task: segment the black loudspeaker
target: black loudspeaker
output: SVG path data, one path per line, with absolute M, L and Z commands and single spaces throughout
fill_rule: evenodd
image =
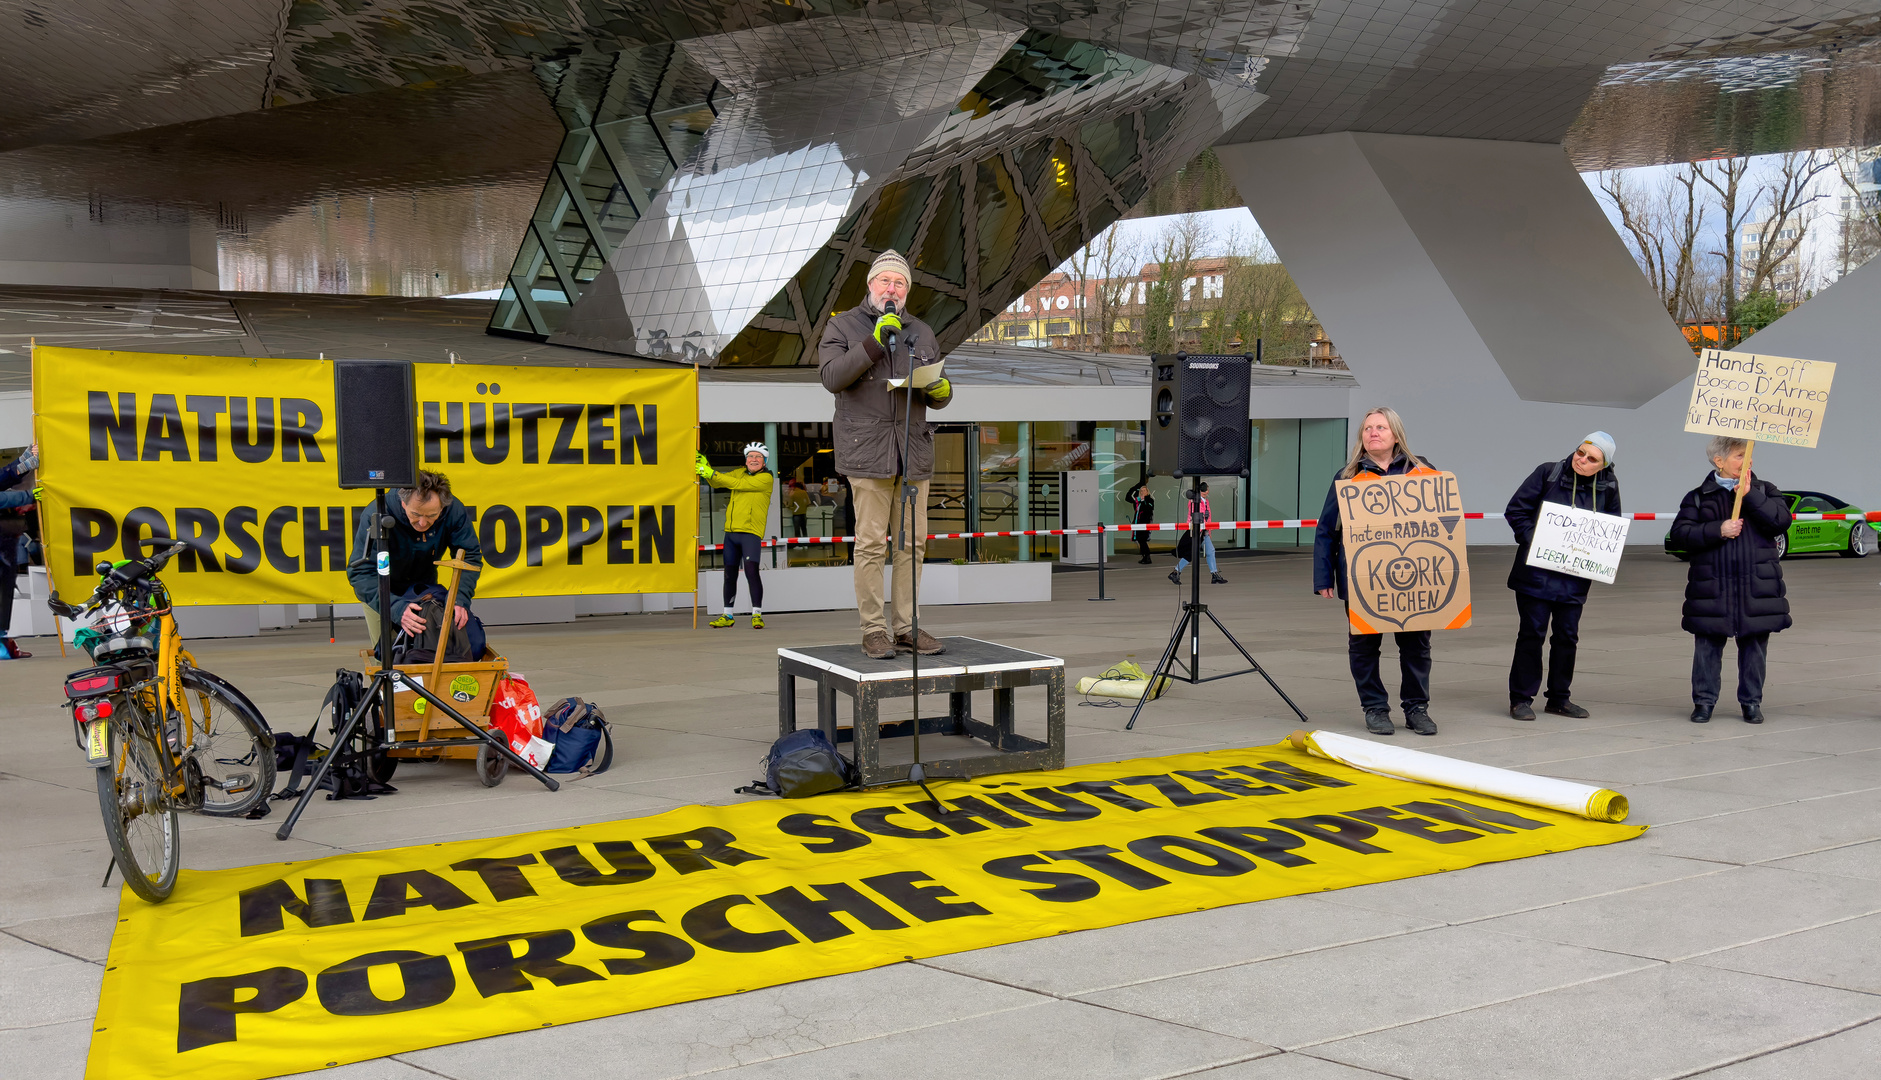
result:
M 1178 477 L 1217 475 L 1248 476 L 1251 462 L 1249 410 L 1252 357 L 1248 355 L 1195 355 L 1180 353 L 1151 356 L 1151 404 L 1146 467 L 1153 473 Z
M 406 361 L 340 360 L 334 362 L 338 486 L 344 489 L 415 488 L 419 464 L 416 434 L 416 410 L 413 365 Z

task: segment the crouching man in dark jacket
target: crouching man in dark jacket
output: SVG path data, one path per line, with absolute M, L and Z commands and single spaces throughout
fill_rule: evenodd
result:
M 1709 722 L 1720 691 L 1722 654 L 1726 638 L 1736 638 L 1739 680 L 1738 697 L 1746 723 L 1762 724 L 1761 702 L 1769 635 L 1792 626 L 1776 538 L 1786 533 L 1793 519 L 1781 492 L 1774 484 L 1753 478 L 1745 468 L 1746 441 L 1719 436 L 1711 439 L 1707 452 L 1715 470 L 1684 498 L 1670 533 L 1675 544 L 1691 552 L 1681 627 L 1695 636 L 1692 676 L 1693 723 Z M 1743 518 L 1731 517 L 1738 485 L 1744 485 Z
M 819 347 L 821 382 L 836 397 L 833 426 L 835 470 L 849 478 L 855 534 L 854 577 L 865 654 L 886 659 L 902 648 L 926 655 L 944 652 L 942 644 L 924 630 L 913 638 L 914 586 L 924 556 L 928 497 L 934 458 L 932 427 L 925 421 L 928 408 L 944 408 L 951 400 L 951 384 L 942 378 L 923 390 L 889 390 L 887 380 L 907 377 L 913 368 L 933 364 L 941 355 L 932 329 L 905 309 L 911 273 L 907 260 L 892 250 L 881 253 L 871 264 L 864 303 L 830 319 Z M 890 637 L 884 613 L 883 567 L 891 535 L 901 524 L 890 515 L 899 504 L 896 488 L 905 463 L 905 478 L 918 484 L 915 521 L 909 524 L 914 553 L 897 548 L 894 558 L 893 599 L 894 638 Z M 910 436 L 906 463 L 902 462 L 905 423 Z M 892 356 L 884 341 L 891 330 L 897 339 Z
M 442 474 L 421 469 L 416 487 L 398 491 L 398 498 L 387 505 L 394 523 L 389 536 L 389 576 L 381 577 L 376 570 L 377 552 L 373 550 L 371 520 L 375 507 L 360 516 L 347 577 L 363 605 L 370 646 L 376 649 L 381 635 L 378 606 L 380 585 L 388 583 L 393 601 L 439 583 L 436 562 L 462 549 L 467 562 L 481 566 L 483 561 L 471 515 L 452 495 L 449 480 Z M 468 624 L 471 602 L 480 573 L 472 571 L 461 574 L 453 619 L 455 630 L 461 630 Z M 410 634 L 422 633 L 425 623 L 415 603 L 393 604 L 390 616 Z
M 1543 672 L 1542 646 L 1552 621 L 1552 638 L 1548 656 L 1546 712 L 1574 718 L 1587 718 L 1588 712 L 1570 700 L 1581 614 L 1592 583 L 1587 579 L 1528 564 L 1530 546 L 1544 502 L 1570 506 L 1616 516 L 1623 512 L 1613 465 L 1616 442 L 1604 431 L 1591 432 L 1568 459 L 1540 464 L 1509 501 L 1504 515 L 1519 544 L 1507 584 L 1516 594 L 1519 623 L 1509 680 L 1512 719 L 1534 721 L 1532 702 L 1541 685 Z

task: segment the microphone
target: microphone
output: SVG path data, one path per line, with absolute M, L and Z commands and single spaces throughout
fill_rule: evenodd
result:
M 898 332 L 892 329 L 884 331 L 882 342 L 888 352 L 892 356 L 898 342 Z M 895 302 L 891 299 L 884 302 L 884 314 L 897 314 Z

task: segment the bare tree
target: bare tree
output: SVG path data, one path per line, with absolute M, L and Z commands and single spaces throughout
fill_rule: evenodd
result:
M 1151 353 L 1174 351 L 1188 333 L 1187 321 L 1199 299 L 1189 282 L 1195 259 L 1208 240 L 1207 231 L 1200 218 L 1192 214 L 1177 217 L 1168 222 L 1156 242 L 1158 280 L 1151 285 L 1143 318 L 1142 349 Z
M 1881 191 L 1877 191 L 1873 182 L 1878 156 L 1875 147 L 1860 150 L 1835 152 L 1834 157 L 1843 186 L 1842 203 L 1845 212 L 1841 214 L 1837 240 L 1836 260 L 1838 276 L 1844 275 L 1864 264 L 1881 250 Z
M 1114 352 L 1117 345 L 1117 327 L 1121 309 L 1128 304 L 1140 269 L 1139 256 L 1134 245 L 1126 242 L 1124 232 L 1115 222 L 1085 247 L 1086 262 L 1095 263 L 1090 269 L 1095 285 L 1089 302 L 1094 310 L 1095 332 L 1086 331 L 1087 344 L 1093 351 Z
M 1792 304 L 1800 302 L 1807 283 L 1798 254 L 1815 216 L 1814 203 L 1822 197 L 1815 184 L 1816 177 L 1836 165 L 1832 156 L 1813 152 L 1781 154 L 1777 178 L 1756 190 L 1753 205 L 1765 205 L 1755 253 L 1744 251 L 1745 295 L 1769 292 Z
M 1750 169 L 1749 159 L 1738 157 L 1694 164 L 1697 179 L 1711 189 L 1717 198 L 1721 217 L 1722 249 L 1710 252 L 1722 260 L 1722 292 L 1719 313 L 1724 326 L 1733 326 L 1738 322 L 1740 258 L 1738 248 L 1739 231 L 1756 211 L 1760 192 L 1754 189 L 1745 197 L 1743 182 Z
M 1699 254 L 1696 248 L 1703 229 L 1707 207 L 1695 191 L 1698 180 L 1695 166 L 1687 166 L 1671 174 L 1671 184 L 1654 196 L 1620 170 L 1600 174 L 1600 190 L 1619 215 L 1624 235 L 1650 285 L 1674 321 L 1694 321 L 1702 316 L 1694 295 Z

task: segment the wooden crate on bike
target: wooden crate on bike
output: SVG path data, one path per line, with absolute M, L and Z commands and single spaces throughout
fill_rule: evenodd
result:
M 406 758 L 475 758 L 483 742 L 409 689 L 398 689 L 394 695 L 394 723 L 388 755 Z M 494 685 L 507 673 L 507 660 L 487 647 L 481 660 L 464 663 L 445 663 L 439 669 L 433 685 L 433 664 L 398 665 L 394 668 L 404 680 L 414 680 L 450 702 L 453 709 L 485 730 L 489 728 Z M 462 740 L 462 746 L 426 747 L 399 747 L 399 743 L 431 742 L 442 740 Z M 379 662 L 371 650 L 361 650 L 362 659 L 371 667 Z

